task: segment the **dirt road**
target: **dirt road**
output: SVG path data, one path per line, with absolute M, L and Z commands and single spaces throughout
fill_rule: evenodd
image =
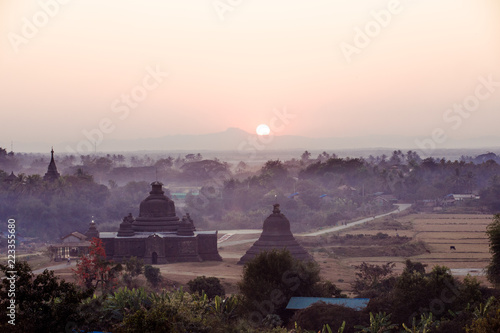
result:
M 296 236 L 317 236 L 345 229 L 371 221 L 377 218 L 383 217 L 403 211 L 410 208 L 412 204 L 397 204 L 398 209 L 387 213 L 378 215 L 371 217 L 366 218 L 353 222 L 351 222 L 345 225 L 329 227 L 323 229 L 315 232 L 296 234 Z M 247 239 L 243 240 L 231 241 L 230 240 L 233 235 L 248 235 L 259 234 L 263 231 L 260 229 L 240 229 L 236 230 L 220 230 L 219 233 L 225 235 L 220 239 L 218 243 L 218 247 L 223 247 L 238 245 L 247 243 L 251 243 L 255 242 L 258 238 Z M 225 236 L 229 234 L 229 237 Z

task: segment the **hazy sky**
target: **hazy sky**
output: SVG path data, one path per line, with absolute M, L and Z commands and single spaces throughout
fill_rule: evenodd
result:
M 46 142 L 63 150 L 62 142 L 77 142 L 85 138 L 83 131 L 101 130 L 104 140 L 218 132 L 232 126 L 251 132 L 261 123 L 269 123 L 276 117 L 274 109 L 285 109 L 295 117 L 280 127 L 279 135 L 303 135 L 313 137 L 379 135 L 429 136 L 437 128 L 452 138 L 465 138 L 499 134 L 500 119 L 500 0 L 332 0 L 328 1 L 312 0 L 219 0 L 0 0 L 0 101 L 1 123 L 0 146 L 10 148 L 10 142 Z M 447 110 L 465 102 L 472 111 Z

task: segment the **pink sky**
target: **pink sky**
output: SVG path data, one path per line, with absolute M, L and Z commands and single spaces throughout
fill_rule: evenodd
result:
M 436 128 L 443 128 L 451 137 L 464 138 L 498 134 L 500 119 L 500 85 L 477 108 L 456 130 L 442 118 L 446 110 L 474 93 L 479 83 L 478 78 L 491 76 L 500 83 L 500 0 L 400 0 L 397 14 L 391 14 L 391 21 L 348 61 L 341 50 L 341 43 L 355 44 L 355 27 L 364 28 L 375 21 L 372 12 L 386 10 L 393 1 L 364 0 L 320 1 L 279 0 L 271 1 L 242 1 L 221 17 L 212 4 L 229 1 L 185 0 L 61 0 L 62 5 L 56 0 L 3 0 L 0 5 L 0 106 L 2 129 L 0 136 L 0 147 L 10 147 L 10 142 L 45 142 L 56 147 L 63 142 L 76 142 L 84 138 L 82 131 L 98 128 L 103 119 L 110 120 L 112 129 L 105 134 L 105 139 L 118 139 L 218 132 L 234 126 L 253 133 L 260 123 L 269 123 L 273 116 L 273 109 L 285 107 L 297 117 L 279 134 L 302 135 L 314 137 L 376 135 L 428 136 Z M 124 112 L 112 112 L 113 102 L 141 86 L 148 73 L 147 67 L 170 73 L 124 116 Z M 31 37 L 25 38 L 22 31 L 26 21 L 42 20 L 48 18 Z M 56 3 L 59 8 L 51 16 L 44 14 L 41 4 Z

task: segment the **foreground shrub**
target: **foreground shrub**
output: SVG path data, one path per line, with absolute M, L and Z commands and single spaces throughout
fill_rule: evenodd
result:
M 203 277 L 198 277 L 188 282 L 188 286 L 191 293 L 197 293 L 201 295 L 204 292 L 210 300 L 216 296 L 220 296 L 225 297 L 225 292 L 224 288 L 221 284 L 219 279 L 215 277 L 209 277 L 201 276 Z
M 316 332 L 321 331 L 325 324 L 329 325 L 333 332 L 337 332 L 342 325 L 343 320 L 346 322 L 344 333 L 355 333 L 354 326 L 357 325 L 363 324 L 362 317 L 363 313 L 347 307 L 337 305 L 327 304 L 323 302 L 317 302 L 317 303 L 296 312 L 290 321 L 291 323 L 295 323 L 303 329 L 312 330 Z
M 42 274 L 34 275 L 29 264 L 18 260 L 12 268 L 5 265 L 0 265 L 0 270 L 5 278 L 0 283 L 0 305 L 2 312 L 0 319 L 0 332 L 65 332 L 66 325 L 70 324 L 79 318 L 79 313 L 77 309 L 81 301 L 91 295 L 91 291 L 83 291 L 75 284 L 64 281 L 54 275 L 54 271 L 44 270 Z M 12 305 L 11 300 L 13 299 L 11 282 L 15 285 L 15 304 L 12 312 L 8 307 Z M 15 270 L 16 274 L 8 273 Z M 8 315 L 12 314 L 14 318 Z
M 159 285 L 162 280 L 160 269 L 147 264 L 144 268 L 144 274 L 148 282 L 155 288 Z
M 171 304 L 161 303 L 155 305 L 150 309 L 141 309 L 127 316 L 121 325 L 117 328 L 116 332 L 161 332 L 184 333 L 186 332 L 207 333 L 211 331 L 210 327 L 205 326 L 201 317 L 193 313 L 190 315 L 183 314 L 180 309 Z
M 287 315 L 285 309 L 287 304 L 291 297 L 296 296 L 315 296 L 314 293 L 315 286 L 320 280 L 319 274 L 320 270 L 318 264 L 314 262 L 305 262 L 295 259 L 288 250 L 273 250 L 271 251 L 263 251 L 254 258 L 246 263 L 243 270 L 243 277 L 238 286 L 243 297 L 243 304 L 249 314 L 249 318 L 257 325 L 261 325 L 264 318 L 270 314 L 278 314 L 283 320 Z

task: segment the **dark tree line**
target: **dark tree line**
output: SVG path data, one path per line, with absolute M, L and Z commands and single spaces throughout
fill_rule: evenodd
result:
M 138 214 L 138 204 L 147 196 L 150 181 L 157 179 L 169 185 L 199 188 L 187 194 L 183 211 L 189 211 L 200 228 L 243 227 L 259 228 L 275 202 L 280 202 L 295 231 L 337 224 L 363 216 L 368 216 L 392 209 L 392 202 L 399 200 L 405 202 L 434 201 L 439 205 L 447 194 L 478 193 L 482 199 L 468 202 L 481 212 L 500 212 L 500 166 L 495 155 L 487 154 L 477 158 L 464 157 L 459 161 L 431 158 L 421 159 L 416 152 L 393 151 L 392 156 L 371 156 L 367 158 L 343 158 L 324 152 L 313 158 L 311 153 L 305 151 L 299 159 L 266 161 L 259 169 L 242 161 L 234 166 L 217 159 L 204 160 L 200 154 L 189 154 L 184 157 L 161 156 L 157 158 L 132 156 L 127 158 L 122 155 L 92 156 L 63 156 L 57 161 L 62 177 L 55 182 L 45 182 L 40 174 L 18 174 L 14 180 L 8 180 L 10 166 L 30 162 L 31 167 L 42 165 L 45 169 L 49 161 L 36 157 L 29 158 L 24 154 L 7 153 L 3 148 L 0 155 L 0 186 L 0 219 L 16 216 L 20 221 L 20 231 L 28 235 L 50 239 L 75 230 L 84 231 L 93 216 L 98 223 L 116 222 L 129 213 Z

